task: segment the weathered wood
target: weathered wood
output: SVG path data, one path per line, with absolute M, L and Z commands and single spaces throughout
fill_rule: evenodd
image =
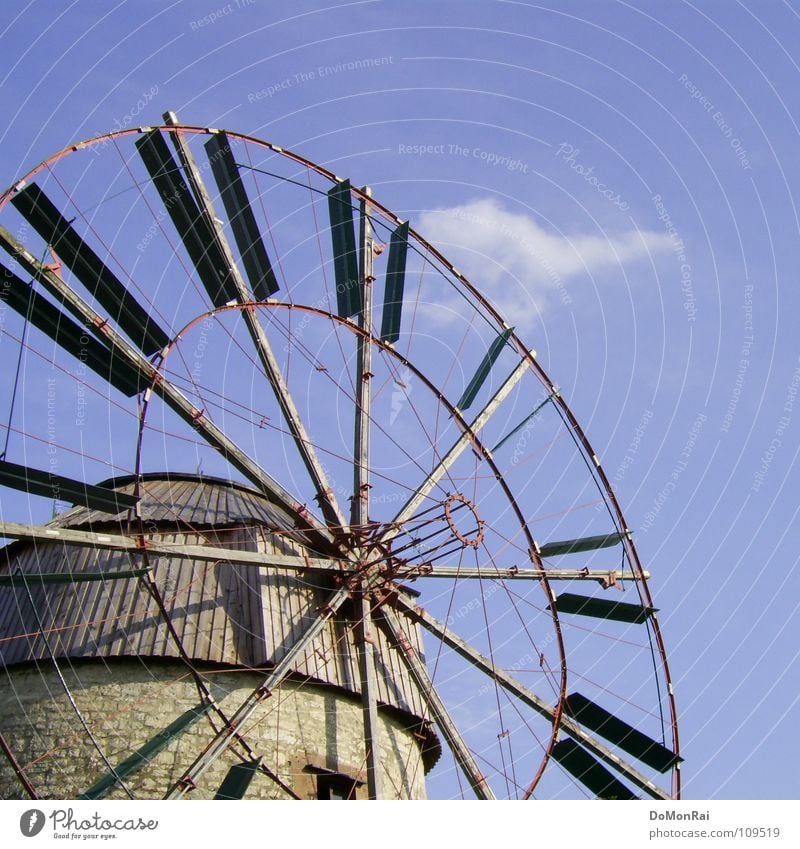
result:
M 32 525 L 0 521 L 0 537 L 43 542 L 59 542 L 73 546 L 101 550 L 126 552 L 140 555 L 145 547 L 149 555 L 201 561 L 283 568 L 302 573 L 310 569 L 331 570 L 340 570 L 344 565 L 343 561 L 294 555 L 281 555 L 251 551 L 243 551 L 220 547 L 174 543 L 168 544 L 154 540 L 147 540 L 144 547 L 136 536 Z

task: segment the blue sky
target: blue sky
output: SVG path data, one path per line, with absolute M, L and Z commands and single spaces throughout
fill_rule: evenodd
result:
M 225 127 L 273 141 L 360 183 L 442 249 L 512 319 L 563 391 L 616 488 L 652 583 L 675 681 L 685 759 L 684 790 L 688 798 L 793 798 L 799 792 L 788 749 L 796 746 L 800 668 L 798 657 L 797 547 L 800 431 L 800 341 L 796 329 L 800 218 L 796 207 L 800 102 L 800 5 L 796 2 L 611 2 L 381 2 L 280 4 L 254 0 L 175 2 L 14 2 L 4 4 L 0 183 L 6 186 L 57 149 L 111 129 L 159 123 L 162 111 L 172 108 L 186 124 Z

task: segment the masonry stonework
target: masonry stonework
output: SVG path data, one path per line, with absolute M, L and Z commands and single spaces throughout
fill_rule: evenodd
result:
M 359 700 L 335 687 L 287 681 L 262 703 L 244 727 L 244 735 L 257 757 L 301 798 L 316 798 L 318 775 L 331 772 L 355 779 L 358 797 L 366 795 L 362 713 Z M 183 663 L 132 659 L 61 661 L 62 671 L 77 706 L 109 762 L 115 767 L 201 701 L 194 683 Z M 86 734 L 50 663 L 9 668 L 0 675 L 0 728 L 32 784 L 43 789 L 43 798 L 77 798 L 109 771 Z M 410 723 L 395 712 L 379 711 L 379 723 L 383 798 L 425 798 L 424 768 L 419 738 Z M 174 739 L 148 763 L 124 780 L 129 791 L 137 798 L 160 798 L 175 783 L 220 727 L 219 718 L 211 711 Z M 263 678 L 256 672 L 207 667 L 201 670 L 220 708 L 229 717 Z M 188 798 L 212 799 L 232 765 L 248 758 L 229 751 L 205 772 Z M 257 772 L 245 797 L 249 799 L 287 798 L 287 794 L 270 776 Z M 0 798 L 24 798 L 24 790 L 5 759 L 0 762 Z M 126 791 L 117 784 L 105 798 L 127 798 Z

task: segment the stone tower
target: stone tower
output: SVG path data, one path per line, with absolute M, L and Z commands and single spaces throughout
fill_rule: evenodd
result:
M 0 757 L 0 798 L 23 798 L 27 780 L 41 798 L 161 798 L 171 789 L 317 613 L 334 584 L 330 573 L 310 568 L 300 571 L 269 565 L 270 558 L 314 556 L 308 542 L 283 511 L 262 494 L 239 483 L 199 476 L 150 474 L 141 479 L 139 518 L 126 510 L 115 516 L 78 506 L 49 523 L 54 541 L 19 541 L 6 546 L 0 566 L 0 653 L 3 680 L 0 686 L 0 730 L 17 763 Z M 191 798 L 360 798 L 366 795 L 364 736 L 355 638 L 346 605 L 333 616 L 276 690 L 264 694 L 234 743 L 207 768 L 191 790 Z M 440 743 L 425 718 L 424 700 L 393 647 L 377 629 L 373 637 L 379 707 L 377 731 L 383 798 L 425 798 L 424 776 L 440 756 Z M 147 556 L 98 549 L 68 540 L 70 529 L 110 535 L 141 533 L 143 525 L 153 550 Z M 263 562 L 218 561 L 186 555 L 190 546 L 209 546 L 263 555 Z M 421 654 L 421 638 L 414 625 L 405 623 L 405 638 Z M 122 493 L 132 494 L 135 482 L 129 478 L 105 483 Z

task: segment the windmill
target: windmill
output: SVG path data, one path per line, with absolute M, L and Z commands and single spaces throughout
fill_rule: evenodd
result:
M 656 610 L 627 524 L 597 456 L 560 392 L 515 329 L 441 253 L 365 189 L 279 146 L 230 131 L 182 125 L 168 112 L 163 126 L 123 130 L 66 148 L 35 168 L 0 198 L 0 287 L 4 448 L 0 465 L 0 536 L 8 540 L 0 567 L 0 747 L 0 795 L 12 798 L 421 798 L 426 796 L 678 798 L 680 762 L 675 701 Z

